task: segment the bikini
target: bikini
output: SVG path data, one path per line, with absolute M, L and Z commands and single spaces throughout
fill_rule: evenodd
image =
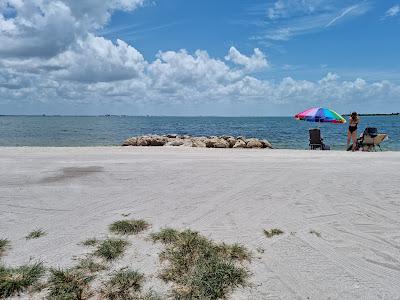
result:
M 350 133 L 352 133 L 356 131 L 357 129 L 358 122 L 356 123 L 354 124 L 356 125 L 349 125 L 349 129 Z

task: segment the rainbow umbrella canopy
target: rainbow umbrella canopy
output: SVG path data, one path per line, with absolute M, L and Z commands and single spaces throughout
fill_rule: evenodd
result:
M 346 120 L 340 115 L 331 109 L 318 107 L 314 107 L 304 111 L 295 115 L 296 120 L 302 120 L 311 122 L 326 123 L 346 123 Z

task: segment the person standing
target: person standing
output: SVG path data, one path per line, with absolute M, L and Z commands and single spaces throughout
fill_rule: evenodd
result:
M 352 112 L 349 119 L 349 124 L 347 138 L 347 149 L 349 148 L 350 140 L 353 140 L 352 151 L 356 151 L 355 150 L 357 142 L 357 130 L 360 119 L 357 113 L 358 112 Z

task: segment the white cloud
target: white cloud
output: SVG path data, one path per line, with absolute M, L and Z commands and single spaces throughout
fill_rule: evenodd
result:
M 369 11 L 370 5 L 368 1 L 359 2 L 348 6 L 349 1 L 317 0 L 278 0 L 269 5 L 266 11 L 266 20 L 264 23 L 264 28 L 263 33 L 258 34 L 251 39 L 260 40 L 286 41 L 296 36 L 323 30 L 328 27 L 335 25 L 341 20 L 349 19 L 353 17 L 360 16 Z
M 118 39 L 115 45 L 109 40 L 89 34 L 85 39 L 81 39 L 69 50 L 62 53 L 50 61 L 51 64 L 61 66 L 60 70 L 55 70 L 54 75 L 57 78 L 82 82 L 90 82 L 113 81 L 129 79 L 142 76 L 146 63 L 141 53 L 123 41 Z
M 385 16 L 386 17 L 393 17 L 397 16 L 400 12 L 400 5 L 398 4 L 391 7 L 391 8 L 386 11 Z
M 242 66 L 247 70 L 251 72 L 254 71 L 263 69 L 269 66 L 266 58 L 264 54 L 260 49 L 256 48 L 254 49 L 254 53 L 250 57 L 243 54 L 238 51 L 235 47 L 231 47 L 227 56 L 225 56 L 225 59 L 234 63 Z
M 84 38 L 89 33 L 105 25 L 108 21 L 112 12 L 119 9 L 124 10 L 131 10 L 143 4 L 143 0 L 107 0 L 103 1 L 91 0 L 5 0 L 0 8 L 0 57 L 52 57 L 66 50 L 80 38 Z M 9 18 L 4 17 L 4 12 L 11 7 L 14 11 L 15 15 Z
M 336 23 L 341 19 L 345 18 L 347 16 L 355 16 L 362 15 L 370 8 L 364 4 L 356 4 L 358 5 L 353 5 L 345 8 L 341 11 L 339 15 L 333 18 L 326 26 L 327 27 L 329 27 Z

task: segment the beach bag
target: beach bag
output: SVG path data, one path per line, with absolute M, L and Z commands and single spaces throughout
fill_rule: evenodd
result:
M 378 135 L 378 131 L 377 128 L 371 127 L 366 127 L 364 131 L 364 135 L 368 135 L 373 138 L 377 136 Z

